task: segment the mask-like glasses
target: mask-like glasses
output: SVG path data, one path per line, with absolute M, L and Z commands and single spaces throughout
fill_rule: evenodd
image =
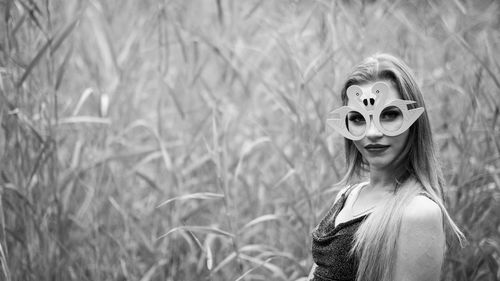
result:
M 371 90 L 364 92 L 360 86 L 352 85 L 347 89 L 347 96 L 350 101 L 354 101 L 352 106 L 343 106 L 330 112 L 327 124 L 333 128 L 346 138 L 353 140 L 359 140 L 363 138 L 373 122 L 377 129 L 386 136 L 396 136 L 407 130 L 418 118 L 424 111 L 423 107 L 408 109 L 407 105 L 415 103 L 415 101 L 397 99 L 385 104 L 389 90 L 389 86 L 383 82 L 377 82 L 371 88 Z

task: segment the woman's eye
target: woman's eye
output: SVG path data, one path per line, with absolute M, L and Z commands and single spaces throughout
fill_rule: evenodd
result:
M 381 118 L 383 120 L 392 120 L 396 119 L 401 116 L 401 112 L 398 110 L 388 110 L 383 112 L 382 111 Z
M 353 123 L 360 123 L 365 122 L 365 121 L 364 117 L 360 114 L 351 114 L 348 116 L 348 120 Z

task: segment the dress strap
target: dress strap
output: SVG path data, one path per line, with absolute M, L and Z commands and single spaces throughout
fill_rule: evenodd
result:
M 369 182 L 367 181 L 365 182 L 364 182 L 356 184 L 349 186 L 343 194 L 343 195 L 347 198 L 351 192 L 355 189 L 359 187 L 360 188 L 368 184 Z

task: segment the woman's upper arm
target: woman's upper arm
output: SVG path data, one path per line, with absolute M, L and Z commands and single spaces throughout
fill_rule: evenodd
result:
M 398 241 L 397 254 L 395 273 L 395 280 L 420 281 L 436 281 L 440 280 L 441 268 L 444 258 L 445 242 L 445 238 L 442 221 L 442 214 L 440 208 L 435 202 L 424 196 L 419 195 L 413 199 L 404 212 Z

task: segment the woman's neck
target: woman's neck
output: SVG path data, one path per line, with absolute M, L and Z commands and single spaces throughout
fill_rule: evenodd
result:
M 396 176 L 395 174 L 391 172 L 386 170 L 370 169 L 370 184 L 371 188 L 381 190 L 390 191 L 394 191 L 395 186 L 396 182 Z

